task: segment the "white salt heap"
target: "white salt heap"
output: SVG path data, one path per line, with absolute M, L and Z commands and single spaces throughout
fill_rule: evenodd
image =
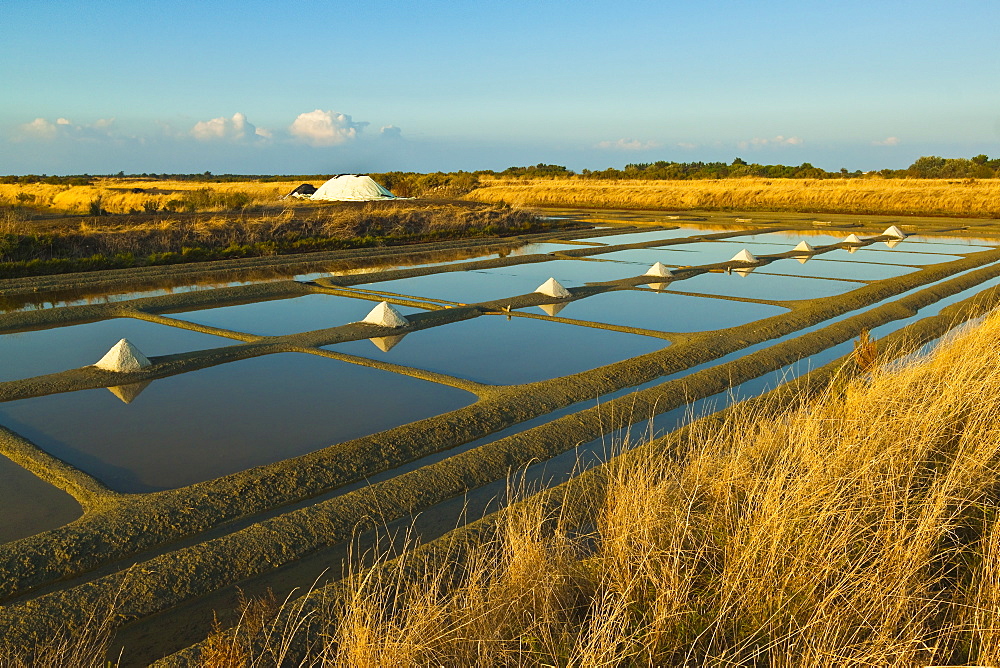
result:
M 732 258 L 731 258 L 730 262 L 740 262 L 756 264 L 760 262 L 754 255 L 744 248 Z
M 672 277 L 673 275 L 671 271 L 660 262 L 656 262 L 644 275 L 646 276 L 667 277 Z
M 555 279 L 551 277 L 534 291 L 537 293 L 558 298 L 565 298 L 571 296 L 570 292 Z
M 361 322 L 395 328 L 405 326 L 410 322 L 397 310 L 385 301 L 381 301 Z
M 101 369 L 118 372 L 135 371 L 151 365 L 150 360 L 132 344 L 128 340 L 123 338 L 102 357 L 94 366 Z

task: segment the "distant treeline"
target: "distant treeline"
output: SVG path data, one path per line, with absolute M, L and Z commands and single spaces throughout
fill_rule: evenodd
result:
M 740 178 L 744 177 L 820 179 L 878 177 L 894 179 L 909 178 L 983 179 L 1000 178 L 1000 159 L 981 154 L 971 158 L 945 158 L 937 156 L 922 156 L 904 170 L 885 169 L 873 172 L 848 171 L 845 167 L 833 173 L 806 163 L 796 166 L 749 163 L 737 157 L 729 164 L 722 162 L 682 162 L 662 161 L 628 164 L 623 169 L 583 170 L 576 172 L 564 166 L 541 163 L 533 166 L 513 166 L 501 171 L 490 170 L 422 173 L 397 171 L 371 174 L 374 179 L 402 197 L 429 196 L 454 196 L 474 189 L 482 176 L 514 178 L 555 178 L 677 180 Z M 325 181 L 333 174 L 281 175 L 213 174 L 207 171 L 199 174 L 177 174 L 157 173 L 53 176 L 32 174 L 0 176 L 0 184 L 15 184 L 90 185 L 95 179 L 112 178 L 135 180 L 166 180 L 217 183 L 249 181 L 268 182 L 291 181 Z

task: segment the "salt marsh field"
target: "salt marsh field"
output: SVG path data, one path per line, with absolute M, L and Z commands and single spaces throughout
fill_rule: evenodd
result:
M 816 225 L 805 215 L 754 216 L 753 224 L 737 223 L 730 213 L 705 217 L 571 210 L 558 213 L 595 227 L 533 235 L 491 246 L 441 251 L 402 249 L 369 258 L 290 263 L 278 270 L 227 269 L 213 274 L 148 276 L 137 286 L 67 283 L 44 293 L 7 289 L 0 298 L 0 562 L 0 621 L 17 637 L 43 633 L 55 610 L 89 610 L 128 575 L 135 590 L 121 595 L 119 643 L 132 648 L 137 663 L 160 658 L 201 640 L 211 627 L 213 608 L 224 609 L 239 587 L 251 592 L 271 587 L 282 597 L 320 575 L 335 581 L 352 538 L 418 521 L 427 540 L 504 503 L 507 478 L 520 471 L 536 486 L 555 485 L 601 460 L 612 440 L 624 433 L 663 433 L 705 413 L 843 361 L 863 331 L 890 346 L 918 348 L 1000 302 L 1000 243 L 967 221 L 912 225 L 881 218 L 844 226 Z M 91 366 L 123 337 L 148 358 L 150 365 L 115 372 Z M 383 301 L 404 319 L 395 325 L 368 316 Z M 567 292 L 538 291 L 551 277 Z

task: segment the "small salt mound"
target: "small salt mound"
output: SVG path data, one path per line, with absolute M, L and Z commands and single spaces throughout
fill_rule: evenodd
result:
M 896 226 L 894 225 L 886 229 L 882 234 L 882 236 L 887 236 L 894 237 L 898 239 L 902 239 L 906 237 L 906 234 Z
M 852 234 L 845 238 L 841 243 L 848 244 L 855 244 L 859 245 L 863 243 L 863 242 L 857 235 L 852 233 Z
M 815 252 L 815 248 L 810 244 L 806 241 L 802 240 L 799 244 L 794 247 L 793 251 L 799 251 L 812 253 Z
M 364 318 L 363 323 L 379 325 L 393 328 L 406 326 L 409 322 L 401 313 L 385 301 L 382 301 Z
M 754 255 L 744 248 L 732 258 L 731 258 L 730 262 L 741 262 L 755 264 L 759 263 L 759 261 Z
M 570 292 L 554 278 L 550 277 L 547 281 L 537 288 L 534 292 L 544 295 L 559 298 L 566 298 L 571 296 Z
M 657 262 L 643 275 L 647 276 L 664 277 L 671 277 L 673 276 L 672 272 L 661 263 Z
M 118 372 L 135 371 L 151 365 L 150 360 L 132 344 L 128 340 L 123 338 L 102 357 L 94 366 L 101 369 Z

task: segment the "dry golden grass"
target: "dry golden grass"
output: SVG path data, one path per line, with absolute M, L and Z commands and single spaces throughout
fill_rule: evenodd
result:
M 1000 355 L 994 342 L 1000 333 L 1000 315 L 937 350 L 929 360 L 877 368 L 855 381 L 835 383 L 826 394 L 788 412 L 758 414 L 740 407 L 724 421 L 703 421 L 669 457 L 655 447 L 645 447 L 608 465 L 603 499 L 591 507 L 562 507 L 550 513 L 530 500 L 508 511 L 496 536 L 475 546 L 469 554 L 443 566 L 404 556 L 384 569 L 354 579 L 348 593 L 316 619 L 309 665 L 354 666 L 416 665 L 599 666 L 639 665 L 900 666 L 1000 662 L 1000 526 L 997 522 L 1000 445 Z M 268 654 L 258 654 L 252 665 L 274 665 Z
M 483 186 L 466 195 L 468 199 L 492 202 L 504 201 L 514 205 L 683 210 L 790 211 L 836 212 L 865 214 L 934 214 L 958 216 L 1000 217 L 1000 180 L 883 179 L 879 178 L 815 180 L 811 179 L 774 179 L 749 178 L 741 179 L 678 181 L 608 181 L 573 179 L 483 180 Z
M 16 205 L 21 204 L 55 213 L 89 213 L 92 202 L 99 201 L 101 208 L 110 213 L 119 214 L 144 211 L 150 208 L 157 210 L 165 209 L 171 201 L 178 200 L 185 193 L 207 188 L 215 193 L 240 193 L 250 197 L 249 205 L 274 205 L 279 197 L 291 191 L 302 182 L 271 182 L 265 183 L 253 181 L 228 183 L 208 183 L 184 181 L 140 181 L 109 179 L 102 179 L 89 186 L 78 186 L 39 184 L 0 184 L 0 205 Z M 294 206 L 299 202 L 294 199 L 281 204 Z M 130 192 L 136 188 L 154 191 L 138 193 Z M 313 182 L 317 187 L 322 182 Z

